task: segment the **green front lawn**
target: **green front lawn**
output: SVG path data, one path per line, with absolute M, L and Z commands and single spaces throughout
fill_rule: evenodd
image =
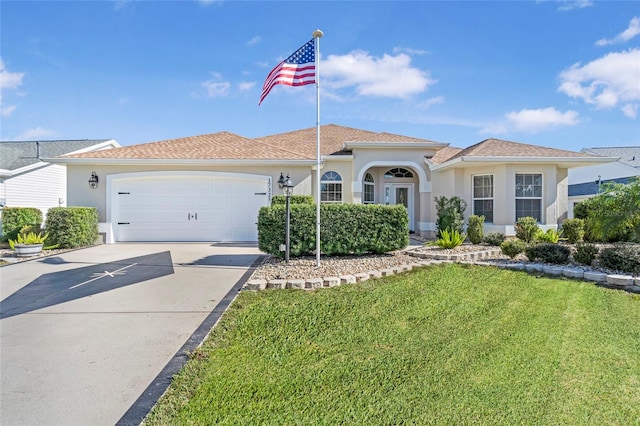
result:
M 198 350 L 147 419 L 148 424 L 499 424 L 640 424 L 640 296 L 570 280 L 539 278 L 523 273 L 476 266 L 447 265 L 430 267 L 398 276 L 317 291 L 278 290 L 256 293 L 242 292 L 202 348 Z

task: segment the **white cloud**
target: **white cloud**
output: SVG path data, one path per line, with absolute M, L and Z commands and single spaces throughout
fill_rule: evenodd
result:
M 563 11 L 567 11 L 589 7 L 594 5 L 593 1 L 589 0 L 558 0 L 562 4 L 558 8 L 558 10 Z
M 578 112 L 571 110 L 561 112 L 552 107 L 540 109 L 523 109 L 519 111 L 513 111 L 506 114 L 506 118 L 508 123 L 508 127 L 518 131 L 535 132 L 541 131 L 551 127 L 560 126 L 570 126 L 578 123 Z
M 253 46 L 257 44 L 261 41 L 261 37 L 260 36 L 256 36 L 254 37 L 248 41 L 246 43 L 247 46 Z
M 241 91 L 248 91 L 252 89 L 255 85 L 257 83 L 253 82 L 241 82 L 237 84 L 239 85 L 238 86 Z
M 503 134 L 517 131 L 531 133 L 535 133 L 559 126 L 571 126 L 579 123 L 578 113 L 570 109 L 565 112 L 561 112 L 552 107 L 538 109 L 523 109 L 519 111 L 511 111 L 505 115 L 505 120 L 493 124 L 482 129 L 481 133 L 496 134 Z
M 16 107 L 12 105 L 8 106 L 1 105 L 3 106 L 0 106 L 1 115 L 5 117 L 8 117 L 16 108 Z
M 223 3 L 223 0 L 198 0 L 198 3 L 202 4 L 200 5 L 208 6 L 214 4 L 215 4 L 219 5 Z
M 231 86 L 230 82 L 218 82 L 211 80 L 208 81 L 204 82 L 203 81 L 202 86 L 206 89 L 208 97 L 219 97 L 227 95 Z
M 231 87 L 231 83 L 227 81 L 220 81 L 224 78 L 221 74 L 217 73 L 212 73 L 213 77 L 212 79 L 201 83 L 201 86 L 205 88 L 206 92 L 206 96 L 211 98 L 214 97 L 220 97 L 228 95 L 229 91 Z
M 621 33 L 612 39 L 601 39 L 596 42 L 596 45 L 601 46 L 624 43 L 630 40 L 634 37 L 640 34 L 640 17 L 633 17 L 630 22 L 629 27 Z
M 4 63 L 0 57 L 0 114 L 5 117 L 10 116 L 17 107 L 13 105 L 4 105 L 3 96 L 3 91 L 8 90 L 14 90 L 19 88 L 22 84 L 22 80 L 24 76 L 24 73 L 19 73 L 11 72 L 5 69 Z
M 397 46 L 393 48 L 393 53 L 397 54 L 400 53 L 406 53 L 410 55 L 423 55 L 429 53 L 426 51 L 421 49 L 417 49 L 406 47 L 401 46 Z
M 22 83 L 22 79 L 25 73 L 15 73 L 7 71 L 1 58 L 0 60 L 0 89 L 17 89 Z
M 430 108 L 433 105 L 444 103 L 444 97 L 442 96 L 436 96 L 438 97 L 433 97 L 426 100 L 418 103 L 416 106 L 417 108 L 426 109 Z
M 637 105 L 640 100 L 640 49 L 636 48 L 627 51 L 611 53 L 584 65 L 575 64 L 560 73 L 561 83 L 558 90 L 573 98 L 581 98 L 585 103 L 594 105 L 599 109 L 615 107 L 620 104 L 626 104 Z M 628 115 L 629 108 L 627 105 L 625 115 Z
M 54 133 L 53 131 L 48 129 L 44 129 L 41 127 L 37 127 L 35 128 L 29 129 L 24 132 L 17 137 L 16 140 L 35 140 L 45 138 L 53 135 Z
M 365 96 L 373 96 L 399 98 L 405 98 L 423 92 L 436 81 L 429 78 L 429 73 L 411 66 L 411 57 L 403 53 L 394 56 L 385 54 L 381 57 L 375 57 L 364 51 L 357 50 L 345 55 L 329 55 L 322 64 L 321 73 L 321 78 L 325 78 L 324 83 L 328 88 L 337 89 L 354 86 L 357 94 Z
M 621 109 L 624 115 L 630 118 L 635 119 L 637 115 L 638 107 L 639 107 L 638 103 L 634 103 L 636 104 L 626 104 L 621 107 Z

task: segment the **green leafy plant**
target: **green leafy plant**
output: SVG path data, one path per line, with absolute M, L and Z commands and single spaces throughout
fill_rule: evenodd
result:
M 534 242 L 540 228 L 535 218 L 531 217 L 522 217 L 518 218 L 514 227 L 517 238 L 527 243 L 531 243 Z
M 463 233 L 464 221 L 464 212 L 466 209 L 466 202 L 460 198 L 456 196 L 449 198 L 442 196 L 440 197 L 435 197 L 436 207 L 437 212 L 436 227 L 437 234 L 440 235 L 440 232 L 446 230 L 454 230 L 461 234 Z
M 471 215 L 468 220 L 467 232 L 469 240 L 474 244 L 478 244 L 483 241 L 484 233 L 484 226 L 485 216 Z
M 595 245 L 587 243 L 581 243 L 576 246 L 576 252 L 572 255 L 575 262 L 586 265 L 591 265 L 600 251 Z
M 559 232 L 554 229 L 547 229 L 546 232 L 539 229 L 535 237 L 535 241 L 538 241 L 548 243 L 557 243 L 560 241 L 562 232 L 563 231 Z
M 18 233 L 16 240 L 8 239 L 9 245 L 12 250 L 15 250 L 15 244 L 21 245 L 22 244 L 27 245 L 31 245 L 44 244 L 45 240 L 48 238 L 48 234 L 44 234 L 40 231 L 37 235 L 35 232 L 31 232 L 27 233 Z
M 640 241 L 640 177 L 636 177 L 627 184 L 604 184 L 602 193 L 594 197 L 579 203 L 574 211 L 576 217 L 585 219 L 585 226 L 586 238 L 592 241 Z
M 526 247 L 526 245 L 523 241 L 519 240 L 506 240 L 501 243 L 500 246 L 502 253 L 508 256 L 512 259 L 514 258 L 524 251 Z
M 605 267 L 633 274 L 640 275 L 640 246 L 629 244 L 618 244 L 613 247 L 603 249 L 599 257 L 600 264 Z
M 571 252 L 568 247 L 552 243 L 546 243 L 542 243 L 526 246 L 525 253 L 530 262 L 539 261 L 546 263 L 559 264 L 564 264 L 568 262 Z
M 2 236 L 3 240 L 15 239 L 25 226 L 31 226 L 39 228 L 42 222 L 42 213 L 38 208 L 22 207 L 2 207 L 2 218 L 1 222 L 2 226 Z
M 99 215 L 96 208 L 88 207 L 56 207 L 48 210 L 46 224 L 46 229 L 49 234 L 51 242 L 63 248 L 73 248 L 91 245 L 95 243 L 99 235 L 98 226 Z
M 562 233 L 566 238 L 569 243 L 574 244 L 583 240 L 585 232 L 584 229 L 584 219 L 574 218 L 572 219 L 565 219 L 562 223 L 562 228 L 561 226 Z
M 490 232 L 492 233 L 488 233 L 483 237 L 482 242 L 489 245 L 494 246 L 500 246 L 505 240 L 505 235 L 501 233 L 497 232 Z
M 435 241 L 426 244 L 437 246 L 444 249 L 451 249 L 459 246 L 463 243 L 466 238 L 466 234 L 462 234 L 455 230 L 449 231 L 446 229 L 440 232 L 440 238 Z

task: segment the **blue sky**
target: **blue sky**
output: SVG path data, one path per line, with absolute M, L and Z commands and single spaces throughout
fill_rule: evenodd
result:
M 316 28 L 325 32 L 320 44 L 321 121 L 374 131 L 386 131 L 465 147 L 490 137 L 574 150 L 588 147 L 640 145 L 640 1 L 519 1 L 515 2 L 355 1 L 43 1 L 0 1 L 1 30 L 0 62 L 1 110 L 0 140 L 94 139 L 112 138 L 125 145 L 224 131 L 255 137 L 316 126 L 315 86 L 275 87 L 260 107 L 258 101 L 265 76 L 276 64 L 308 41 Z

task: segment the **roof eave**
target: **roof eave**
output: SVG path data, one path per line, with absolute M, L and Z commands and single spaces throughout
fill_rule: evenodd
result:
M 278 160 L 268 159 L 146 159 L 134 158 L 130 159 L 120 158 L 82 158 L 54 157 L 41 160 L 56 164 L 79 165 L 190 165 L 194 166 L 209 165 L 279 165 L 283 164 L 288 165 L 314 165 L 317 160 L 306 159 L 294 160 L 276 159 Z
M 540 164 L 549 163 L 558 165 L 569 168 L 587 166 L 618 161 L 616 157 L 594 157 L 590 158 L 584 157 L 529 157 L 495 156 L 478 157 L 476 156 L 462 156 L 449 161 L 436 165 L 431 164 L 429 168 L 433 171 L 438 171 L 458 167 L 471 167 L 478 165 L 489 163 L 508 163 L 531 164 Z
M 426 148 L 431 149 L 440 149 L 448 146 L 448 143 L 428 142 L 385 142 L 363 141 L 345 141 L 342 146 L 342 150 L 350 150 L 354 148 L 369 149 L 422 149 Z

